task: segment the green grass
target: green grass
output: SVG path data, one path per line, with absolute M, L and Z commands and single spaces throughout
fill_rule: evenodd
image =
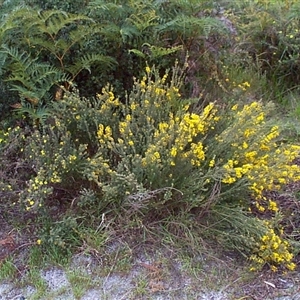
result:
M 14 262 L 14 260 L 12 257 L 8 257 L 10 258 L 7 258 L 3 261 L 1 262 L 0 267 L 0 280 L 7 279 L 13 279 L 18 272 L 18 270 Z
M 71 288 L 74 296 L 76 299 L 80 299 L 86 292 L 88 289 L 92 288 L 95 283 L 93 279 L 90 274 L 87 273 L 80 269 L 68 269 L 66 275 L 67 273 L 67 278 L 70 284 L 71 284 Z

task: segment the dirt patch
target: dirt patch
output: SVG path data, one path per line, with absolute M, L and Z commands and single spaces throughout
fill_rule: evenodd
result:
M 213 256 L 205 255 L 189 259 L 182 257 L 171 257 L 163 247 L 160 251 L 139 253 L 139 255 L 131 258 L 126 270 L 120 271 L 120 261 L 124 258 L 120 257 L 112 264 L 107 265 L 96 257 L 82 253 L 74 256 L 71 263 L 65 267 L 52 266 L 40 270 L 39 274 L 40 278 L 44 283 L 45 289 L 42 296 L 38 292 L 38 287 L 34 281 L 31 285 L 20 286 L 19 282 L 24 275 L 18 274 L 16 281 L 3 281 L 0 285 L 0 300 L 25 299 L 60 299 L 64 300 L 78 299 L 83 300 L 106 299 L 118 300 L 123 299 L 151 299 L 155 300 L 176 299 L 227 300 L 247 299 L 252 300 L 300 300 L 300 274 L 295 272 L 284 275 L 265 270 L 260 273 L 249 273 L 247 266 L 240 265 L 229 256 Z

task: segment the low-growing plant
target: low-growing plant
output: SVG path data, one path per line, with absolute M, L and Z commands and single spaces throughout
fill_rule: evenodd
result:
M 125 210 L 127 219 L 139 219 L 142 225 L 150 216 L 159 222 L 181 219 L 183 215 L 189 216 L 189 220 L 204 227 L 208 226 L 219 240 L 231 241 L 231 246 L 239 250 L 253 261 L 256 269 L 268 263 L 274 270 L 281 265 L 288 269 L 294 269 L 292 250 L 283 229 L 279 226 L 280 220 L 280 208 L 274 200 L 267 197 L 265 192 L 279 190 L 284 185 L 300 178 L 300 167 L 293 162 L 300 151 L 300 146 L 287 143 L 281 136 L 282 125 L 272 114 L 273 105 L 254 101 L 247 104 L 238 104 L 222 107 L 214 102 L 193 110 L 193 101 L 182 99 L 180 92 L 183 79 L 183 72 L 178 65 L 160 77 L 158 70 L 147 66 L 143 77 L 136 81 L 125 103 L 121 102 L 109 87 L 105 88 L 93 99 L 81 99 L 77 93 L 66 92 L 64 98 L 53 106 L 53 115 L 46 123 L 34 128 L 24 141 L 23 154 L 31 168 L 31 177 L 24 180 L 24 188 L 19 192 L 20 200 L 28 212 L 49 212 L 57 206 L 61 212 L 73 210 L 73 215 L 67 214 L 43 231 L 47 238 L 41 239 L 68 249 L 68 244 L 79 245 L 82 240 L 79 225 L 87 214 L 90 220 L 99 220 L 106 214 L 119 219 Z M 186 237 L 193 235 L 191 230 Z
M 17 269 L 15 265 L 14 264 L 13 260 L 11 257 L 2 261 L 0 267 L 0 278 L 1 280 L 5 279 L 9 279 L 13 278 L 16 274 L 17 273 Z

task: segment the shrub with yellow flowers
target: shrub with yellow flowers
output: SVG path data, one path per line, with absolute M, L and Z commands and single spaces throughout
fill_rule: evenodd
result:
M 155 71 L 147 67 L 146 74 L 140 81 L 136 81 L 127 103 L 120 103 L 121 116 L 117 124 L 100 123 L 97 130 L 98 154 L 90 158 L 85 174 L 88 180 L 95 182 L 102 191 L 102 201 L 108 205 L 112 202 L 116 205 L 137 207 L 145 213 L 154 208 L 166 209 L 170 210 L 183 208 L 188 211 L 198 207 L 198 212 L 202 217 L 204 211 L 214 211 L 225 206 L 242 208 L 245 218 L 252 218 L 256 221 L 256 211 L 267 212 L 273 216 L 277 215 L 279 209 L 275 201 L 266 197 L 265 191 L 278 190 L 286 183 L 299 179 L 300 168 L 293 162 L 300 150 L 300 146 L 287 144 L 280 137 L 280 127 L 277 119 L 270 117 L 273 108 L 272 104 L 265 105 L 260 102 L 254 102 L 244 105 L 235 105 L 225 112 L 218 108 L 216 104 L 210 103 L 198 111 L 192 112 L 190 103 L 181 99 L 175 78 L 168 78 L 168 73 L 161 78 Z M 279 263 L 291 269 L 293 256 L 290 252 L 288 243 L 283 236 L 273 234 L 282 245 L 278 248 L 285 254 L 285 259 L 279 260 L 272 256 L 258 256 L 262 266 L 267 263 L 275 268 Z M 242 246 L 248 254 L 257 250 L 257 244 L 263 245 L 265 236 L 274 229 L 264 225 L 252 235 L 253 243 L 246 243 L 244 234 L 238 237 L 236 247 Z M 167 188 L 171 196 L 165 197 Z M 154 196 L 149 196 L 152 192 Z
M 300 167 L 293 163 L 300 150 L 299 145 L 291 145 L 281 138 L 281 124 L 272 115 L 273 105 L 256 101 L 246 104 L 238 104 L 224 108 L 211 102 L 198 109 L 193 109 L 193 101 L 182 99 L 180 92 L 183 73 L 177 64 L 173 69 L 161 76 L 155 68 L 146 67 L 144 77 L 135 80 L 131 93 L 127 95 L 126 101 L 120 101 L 111 88 L 107 87 L 93 99 L 81 99 L 77 92 L 66 92 L 63 99 L 53 104 L 53 115 L 42 128 L 35 128 L 27 138 L 24 153 L 33 174 L 26 181 L 26 187 L 19 194 L 27 210 L 41 206 L 45 201 L 60 197 L 76 206 L 81 215 L 88 214 L 96 219 L 106 212 L 119 213 L 121 208 L 133 214 L 137 213 L 141 216 L 154 215 L 161 219 L 186 214 L 190 222 L 198 222 L 214 229 L 219 240 L 230 241 L 233 246 L 246 254 L 255 265 L 254 269 L 269 264 L 274 270 L 280 266 L 294 269 L 292 250 L 283 232 L 277 229 L 280 222 L 280 208 L 274 200 L 266 197 L 266 191 L 280 190 L 283 185 L 300 179 Z

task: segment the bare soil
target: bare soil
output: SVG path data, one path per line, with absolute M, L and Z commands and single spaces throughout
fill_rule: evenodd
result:
M 107 263 L 99 253 L 87 253 L 82 252 L 75 255 L 68 267 L 50 266 L 40 270 L 40 276 L 46 282 L 47 288 L 43 296 L 36 298 L 36 289 L 34 283 L 23 286 L 18 283 L 25 275 L 28 270 L 26 264 L 26 253 L 34 241 L 30 239 L 30 234 L 21 234 L 10 226 L 0 219 L 0 265 L 8 257 L 14 254 L 18 271 L 13 281 L 4 280 L 0 285 L 0 300 L 25 299 L 79 299 L 83 300 L 106 299 L 170 299 L 237 300 L 246 299 L 261 300 L 265 299 L 280 300 L 300 300 L 300 274 L 298 270 L 287 274 L 274 273 L 267 269 L 257 273 L 248 272 L 248 266 L 233 253 L 210 253 L 206 252 L 200 257 L 193 258 L 187 263 L 184 258 L 175 254 L 169 249 L 154 249 L 149 245 L 141 245 L 130 258 L 130 266 L 125 270 L 120 271 L 119 260 L 123 258 L 118 256 L 124 244 L 117 241 L 109 246 L 108 252 L 113 252 L 114 259 Z M 78 272 L 89 282 L 88 286 L 80 297 L 74 294 L 74 281 L 71 285 L 68 275 L 74 272 Z M 107 268 L 107 272 L 101 272 L 102 268 Z

